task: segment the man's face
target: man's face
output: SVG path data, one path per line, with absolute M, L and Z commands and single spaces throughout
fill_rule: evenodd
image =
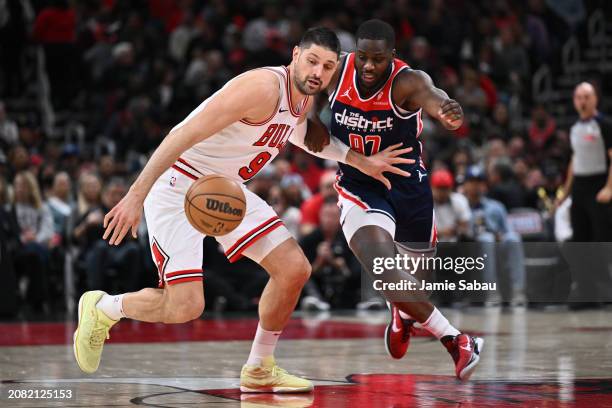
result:
M 125 187 L 117 184 L 118 185 L 113 185 L 108 187 L 105 192 L 103 197 L 104 205 L 108 208 L 112 208 L 117 205 L 126 193 L 127 192 Z
M 332 233 L 338 230 L 339 227 L 340 211 L 337 205 L 333 203 L 325 203 L 322 207 L 319 214 L 320 220 L 320 228 L 325 232 L 330 232 Z
M 594 89 L 591 85 L 587 84 L 581 84 L 575 90 L 573 99 L 575 108 L 579 114 L 586 116 L 590 116 L 594 115 L 596 110 L 597 104 L 597 97 Z
M 334 185 L 336 177 L 335 172 L 325 172 L 321 179 L 319 186 L 319 190 L 323 197 L 327 198 L 328 197 L 335 197 L 337 194 Z
M 307 48 L 301 48 L 296 46 L 293 51 L 293 62 L 292 81 L 302 94 L 307 95 L 313 95 L 318 93 L 327 88 L 335 71 L 338 61 L 338 57 L 335 52 L 318 45 L 312 44 Z
M 447 187 L 432 187 L 432 192 L 433 198 L 435 203 L 442 204 L 448 202 L 450 197 L 451 189 Z
M 96 176 L 92 175 L 86 175 L 83 181 L 82 188 L 82 192 L 86 199 L 90 201 L 96 201 L 98 198 L 101 191 L 101 185 L 100 181 Z
M 358 39 L 357 43 L 355 61 L 355 66 L 357 73 L 358 82 L 361 87 L 367 89 L 375 89 L 386 79 L 385 75 L 395 55 L 395 50 L 383 40 Z
M 466 181 L 463 186 L 463 190 L 465 195 L 471 202 L 475 202 L 479 201 L 483 191 L 484 187 L 484 182 L 476 179 L 472 179 Z

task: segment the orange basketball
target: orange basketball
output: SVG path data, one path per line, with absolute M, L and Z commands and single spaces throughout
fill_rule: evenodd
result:
M 228 178 L 218 175 L 207 175 L 196 180 L 190 187 L 186 194 L 184 205 L 186 215 L 192 226 L 205 235 L 216 236 L 222 236 L 234 230 L 243 220 L 246 210 L 246 199 L 240 184 Z

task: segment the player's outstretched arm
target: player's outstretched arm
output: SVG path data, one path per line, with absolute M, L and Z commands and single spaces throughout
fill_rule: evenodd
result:
M 416 160 L 399 157 L 402 155 L 410 152 L 413 148 L 401 148 L 401 143 L 389 147 L 371 156 L 366 156 L 355 152 L 334 136 L 330 136 L 330 142 L 320 152 L 314 153 L 305 145 L 304 138 L 306 134 L 306 128 L 313 126 L 315 127 L 319 125 L 313 122 L 309 119 L 299 124 L 296 130 L 289 139 L 291 143 L 318 157 L 339 162 L 345 163 L 374 178 L 380 181 L 389 189 L 391 189 L 391 183 L 384 174 L 386 172 L 394 173 L 402 176 L 409 177 L 410 173 L 402 170 L 394 165 L 399 164 L 413 164 Z M 325 126 L 317 131 L 327 133 Z
M 409 70 L 398 75 L 393 87 L 393 100 L 396 105 L 410 111 L 415 111 L 422 108 L 432 117 L 438 119 L 448 130 L 454 130 L 460 127 L 463 122 L 463 111 L 460 105 L 457 101 L 450 99 L 446 92 L 436 87 L 428 74 L 419 70 Z
M 261 70 L 248 73 L 227 84 L 215 97 L 211 98 L 202 110 L 189 116 L 169 133 L 155 151 L 142 171 L 125 196 L 104 218 L 104 232 L 103 239 L 109 238 L 109 244 L 117 246 L 131 229 L 134 238 L 141 218 L 143 202 L 156 179 L 174 163 L 183 152 L 235 122 L 244 119 L 256 122 L 265 119 L 274 111 L 279 97 L 278 82 L 275 74 Z

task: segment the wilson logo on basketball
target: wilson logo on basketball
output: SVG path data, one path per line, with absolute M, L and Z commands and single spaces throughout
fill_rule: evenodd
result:
M 232 208 L 230 204 L 226 202 L 222 202 L 211 198 L 206 198 L 206 205 L 207 209 L 208 209 L 222 213 L 227 214 L 238 216 L 242 216 L 243 210 L 234 208 Z

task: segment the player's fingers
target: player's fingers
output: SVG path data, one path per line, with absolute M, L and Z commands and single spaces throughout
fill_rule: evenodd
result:
M 389 157 L 396 157 L 401 155 L 406 154 L 412 151 L 414 149 L 411 147 L 407 147 L 409 148 L 400 149 L 389 152 Z
M 399 147 L 403 145 L 403 143 L 398 143 L 393 145 L 392 145 L 383 150 L 383 152 L 387 152 L 392 151 Z
M 446 118 L 451 117 L 455 117 L 462 114 L 462 112 L 460 108 L 452 108 L 454 109 L 450 109 L 442 113 L 441 117 Z
M 441 105 L 440 108 L 442 111 L 443 112 L 447 112 L 460 106 L 457 102 L 453 101 L 451 101 L 447 103 Z
M 109 244 L 112 245 L 114 244 L 116 239 L 120 233 L 125 224 L 126 223 L 122 220 L 119 220 L 116 225 L 113 231 L 113 233 L 110 239 L 109 240 Z
M 413 164 L 417 161 L 414 159 L 410 159 L 404 158 L 398 157 L 400 158 L 390 158 L 388 161 L 389 163 L 394 164 Z
M 383 183 L 388 190 L 392 189 L 391 188 L 391 184 L 389 180 L 381 173 L 377 178 L 377 179 Z
M 136 239 L 137 237 L 138 228 L 139 222 L 132 224 L 131 230 L 133 238 Z
M 106 214 L 103 221 L 103 227 L 107 229 L 108 223 L 114 216 L 114 208 Z
M 122 241 L 123 239 L 129 231 L 131 227 L 132 226 L 128 223 L 125 223 L 122 228 L 120 233 L 115 241 L 115 245 L 119 245 Z
M 105 229 L 105 231 L 103 235 L 103 239 L 106 240 L 110 235 L 113 230 L 117 224 L 118 220 L 118 217 L 113 217 L 112 219 Z
M 411 174 L 408 172 L 400 169 L 400 168 L 393 166 L 388 166 L 388 168 L 384 171 L 387 171 L 396 174 L 406 177 L 409 177 Z

